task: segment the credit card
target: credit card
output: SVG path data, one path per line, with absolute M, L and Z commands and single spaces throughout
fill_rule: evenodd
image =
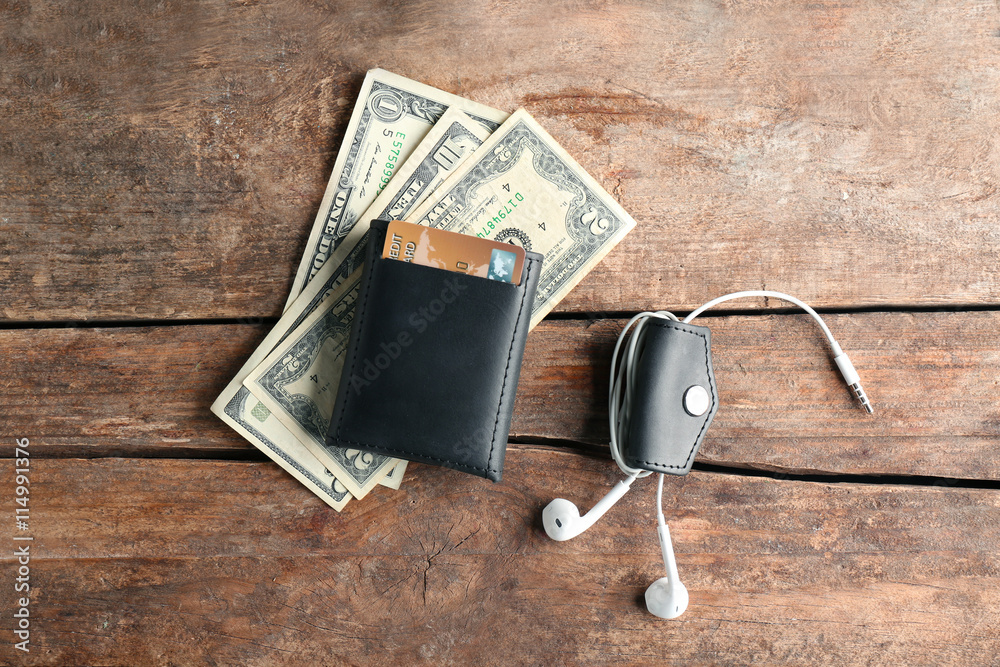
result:
M 396 220 L 388 225 L 382 257 L 413 263 L 520 285 L 525 257 L 525 249 L 515 245 Z

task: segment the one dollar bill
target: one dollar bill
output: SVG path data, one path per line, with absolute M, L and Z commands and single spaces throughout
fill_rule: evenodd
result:
M 491 132 L 463 112 L 453 107 L 446 112 L 415 149 L 384 190 L 360 217 L 347 235 L 332 253 L 326 263 L 336 267 L 330 275 L 339 284 L 360 267 L 364 260 L 367 235 L 372 219 L 402 219 L 429 197 L 433 191 L 469 159 L 488 137 Z
M 368 71 L 362 87 L 290 292 L 286 310 L 320 269 L 335 248 L 374 200 L 430 129 L 449 108 L 459 108 L 488 131 L 494 130 L 507 118 L 508 114 L 380 69 Z

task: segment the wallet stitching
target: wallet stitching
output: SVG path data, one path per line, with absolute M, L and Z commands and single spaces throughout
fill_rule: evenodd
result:
M 708 425 L 709 419 L 707 418 L 703 420 L 702 426 L 691 447 L 683 465 L 673 465 L 662 463 L 655 461 L 648 461 L 633 459 L 638 463 L 657 466 L 662 468 L 683 469 L 687 467 L 699 441 Z M 702 339 L 707 346 L 706 336 L 701 333 L 689 330 L 672 325 L 666 322 L 651 321 L 649 324 L 665 329 L 669 329 L 696 336 Z M 705 365 L 707 374 L 709 378 L 709 388 L 712 394 L 712 409 L 715 409 L 716 399 L 715 392 L 712 380 L 712 374 L 709 365 L 710 356 L 706 350 L 705 357 Z M 708 414 L 711 415 L 711 409 Z
M 526 287 L 522 292 L 522 296 L 517 319 L 515 323 L 508 355 L 502 387 L 495 420 L 494 428 L 488 460 L 488 464 L 492 466 L 493 460 L 493 454 L 495 447 L 500 414 L 504 403 L 505 394 L 511 359 L 519 328 L 520 323 L 524 308 L 524 302 L 528 291 Z M 531 278 L 531 270 L 536 261 L 530 261 L 525 274 L 524 284 L 527 285 Z
M 441 462 L 485 472 L 500 472 L 495 468 L 489 467 L 485 468 L 456 461 L 431 456 L 402 449 L 383 446 L 375 446 L 357 441 L 344 439 L 340 436 L 344 415 L 347 411 L 348 397 L 345 401 L 338 419 L 337 432 L 337 441 L 362 447 L 422 457 L 424 460 Z M 504 402 L 504 395 L 514 346 L 527 292 L 526 287 L 523 291 L 517 319 L 514 328 L 500 396 L 488 460 L 488 465 L 492 464 L 500 412 Z M 373 268 L 369 273 L 364 289 L 364 298 L 361 304 L 361 314 L 358 323 L 358 331 L 362 331 L 371 282 L 375 272 Z M 526 272 L 524 284 L 530 279 L 532 267 L 536 264 L 538 260 L 530 260 Z M 356 346 L 350 364 L 352 372 L 356 362 L 358 350 Z

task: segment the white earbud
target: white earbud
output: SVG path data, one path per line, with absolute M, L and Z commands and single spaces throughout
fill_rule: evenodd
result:
M 589 528 L 615 504 L 629 489 L 634 477 L 630 477 L 625 480 L 618 482 L 607 495 L 600 500 L 587 514 L 581 517 L 579 510 L 576 505 L 569 501 L 561 498 L 554 499 L 543 509 L 542 516 L 544 530 L 551 539 L 558 541 L 564 541 L 574 538 Z
M 664 523 L 659 523 L 658 532 L 664 564 L 667 571 L 667 576 L 660 578 L 647 588 L 645 595 L 647 610 L 655 616 L 665 619 L 673 619 L 683 614 L 687 607 L 689 600 L 689 595 L 686 588 L 679 578 L 668 526 Z

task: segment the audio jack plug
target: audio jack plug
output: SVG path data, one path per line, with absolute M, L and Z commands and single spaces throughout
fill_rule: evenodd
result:
M 861 384 L 859 375 L 849 357 L 840 349 L 838 344 L 837 349 L 838 354 L 833 358 L 836 364 L 849 387 L 869 414 L 873 413 L 873 408 Z
M 834 359 L 841 373 L 852 392 L 859 399 L 866 411 L 870 414 L 874 412 L 873 408 L 864 390 L 861 385 L 860 378 L 852 363 L 833 336 L 828 327 L 816 311 L 800 300 L 790 295 L 770 290 L 748 290 L 728 294 L 715 298 L 699 307 L 684 318 L 683 323 L 689 323 L 706 310 L 719 304 L 733 299 L 753 297 L 775 298 L 792 303 L 801 308 L 813 318 L 821 328 L 829 343 L 833 352 Z

